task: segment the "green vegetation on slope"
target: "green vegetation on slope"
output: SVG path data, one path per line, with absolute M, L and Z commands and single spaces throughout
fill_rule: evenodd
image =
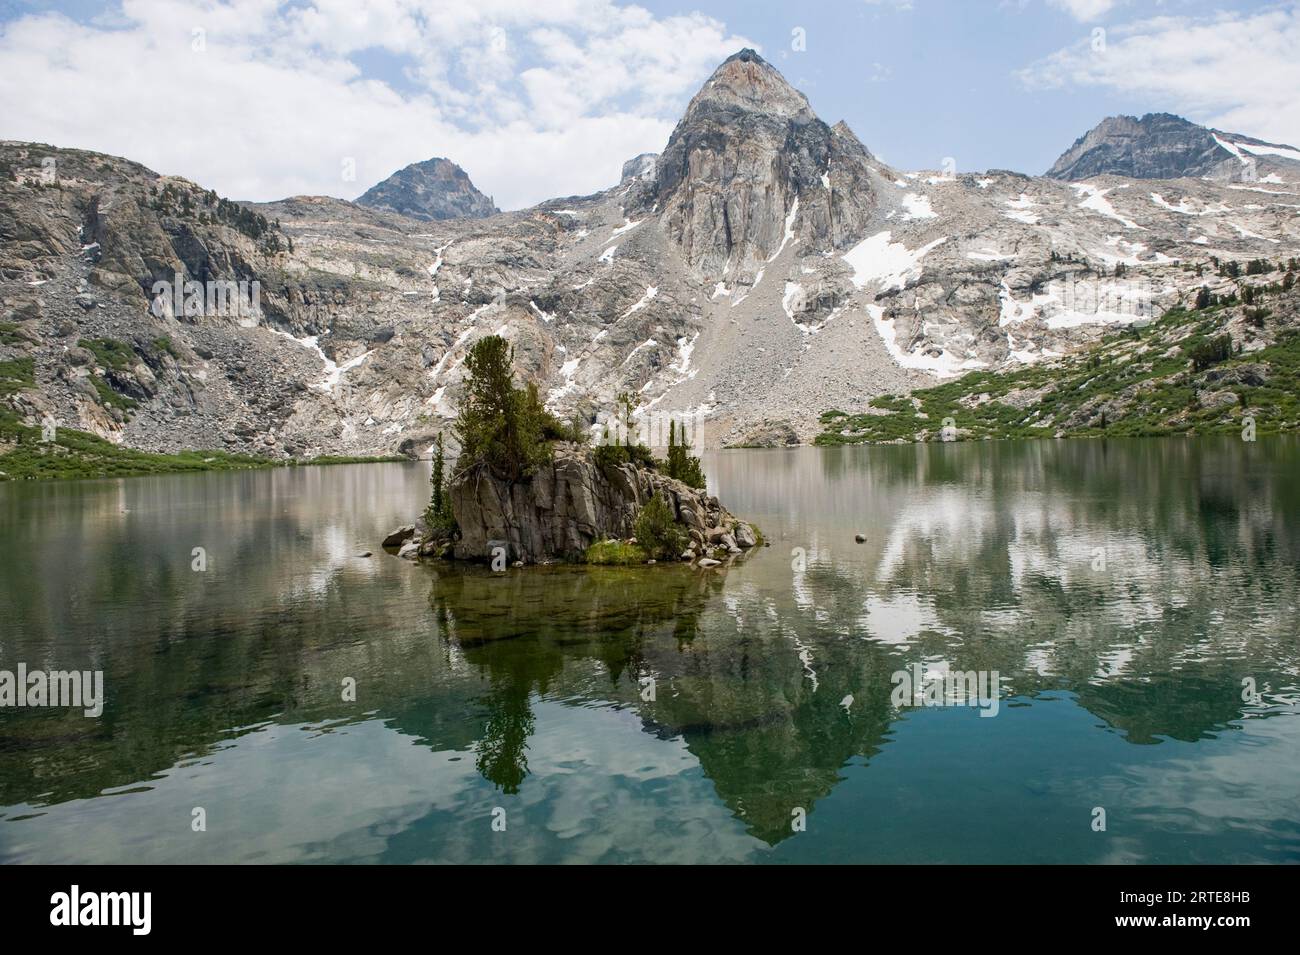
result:
M 15 347 L 24 345 L 26 340 L 19 325 L 16 323 L 4 321 L 0 321 L 0 345 Z
M 1233 298 L 1199 309 L 1173 309 L 1145 328 L 1130 327 L 1107 337 L 1091 349 L 1056 361 L 1000 372 L 979 372 L 904 396 L 883 394 L 870 401 L 871 412 L 850 415 L 836 409 L 820 416 L 824 431 L 815 439 L 818 445 L 923 441 L 949 439 L 972 439 L 1121 436 L 1239 433 L 1249 415 L 1259 435 L 1300 429 L 1300 331 L 1294 323 L 1279 325 L 1272 309 L 1243 307 Z M 1293 319 L 1295 300 L 1288 287 L 1283 300 Z
M 160 214 L 188 220 L 194 219 L 203 224 L 219 223 L 230 227 L 255 241 L 265 251 L 274 253 L 282 250 L 279 220 L 269 221 L 261 214 L 241 204 L 219 196 L 214 190 L 203 190 L 190 184 L 183 185 L 169 182 L 152 194 L 149 207 Z
M 291 461 L 231 453 L 223 450 L 186 451 L 173 454 L 152 453 L 119 446 L 86 432 L 61 427 L 51 443 L 40 442 L 40 429 L 28 428 L 25 439 L 0 455 L 0 480 L 31 479 L 78 479 L 202 471 L 244 470 L 288 466 L 320 465 L 406 461 L 404 457 L 325 456 Z M 10 429 L 0 424 L 0 436 L 7 445 L 12 438 Z
M 12 412 L 0 411 L 0 441 L 5 449 L 0 456 L 0 471 L 5 479 L 69 479 L 192 471 L 224 470 L 266 467 L 278 463 L 266 459 L 217 451 L 198 451 L 175 454 L 155 454 L 119 446 L 89 433 L 65 428 L 58 428 L 52 441 L 42 442 L 41 428 L 23 426 Z
M 34 360 L 29 357 L 0 360 L 0 396 L 5 396 L 34 386 Z
M 199 471 L 240 470 L 291 465 L 358 463 L 407 460 L 401 457 L 363 457 L 323 456 L 307 460 L 288 461 L 216 450 L 200 450 L 166 454 L 146 452 L 114 444 L 93 434 L 69 428 L 57 428 L 52 441 L 44 442 L 41 428 L 26 426 L 13 411 L 0 405 L 0 480 L 31 479 L 75 479 Z M 6 370 L 0 367 L 0 394 L 4 394 L 11 383 Z M 20 362 L 0 362 L 1 367 Z
M 77 344 L 91 352 L 99 365 L 108 370 L 128 370 L 139 360 L 130 344 L 111 338 L 97 338 L 93 339 L 80 339 Z

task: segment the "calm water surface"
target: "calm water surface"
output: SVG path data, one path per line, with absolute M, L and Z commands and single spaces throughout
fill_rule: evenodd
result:
M 757 522 L 772 544 L 729 568 L 521 569 L 497 576 L 478 568 L 415 566 L 382 553 L 377 539 L 423 506 L 428 465 L 374 465 L 0 486 L 0 668 L 103 669 L 107 701 L 99 720 L 65 710 L 0 709 L 0 862 L 1254 862 L 1300 862 L 1300 442 L 1042 442 L 724 452 L 705 457 L 711 487 L 733 511 Z M 890 674 L 913 665 L 1000 672 L 1004 689 L 996 718 L 965 706 L 895 708 Z M 191 570 L 192 548 L 206 548 L 207 572 Z M 1106 809 L 1106 832 L 1092 831 L 1093 807 Z M 205 809 L 207 832 L 191 831 L 194 808 Z M 341 699 L 346 678 L 356 680 L 356 703 Z M 791 831 L 796 808 L 806 812 L 806 832 Z M 1253 679 L 1260 696 L 1243 700 L 1244 678 Z

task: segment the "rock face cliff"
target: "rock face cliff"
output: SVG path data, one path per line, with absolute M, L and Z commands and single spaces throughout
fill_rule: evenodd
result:
M 668 233 L 682 249 L 688 263 L 709 279 L 730 276 L 751 280 L 796 236 L 818 247 L 838 247 L 861 232 L 876 203 L 866 150 L 842 122 L 833 129 L 816 117 L 806 98 L 755 52 L 746 48 L 726 60 L 693 98 L 657 163 L 657 176 L 649 193 Z
M 499 212 L 490 198 L 479 191 L 462 168 L 445 158 L 435 158 L 408 165 L 368 190 L 356 200 L 357 204 L 426 221 L 465 218 L 476 219 L 489 217 Z
M 1108 117 L 1074 143 L 1045 174 L 1051 178 L 1076 181 L 1107 174 L 1140 179 L 1210 178 L 1222 181 L 1236 181 L 1250 178 L 1260 159 L 1267 158 L 1270 163 L 1279 159 L 1300 160 L 1300 151 L 1238 134 L 1207 128 L 1170 113 L 1152 113 L 1139 118 L 1131 116 Z
M 457 559 L 490 560 L 494 547 L 506 546 L 508 560 L 528 563 L 581 559 L 592 543 L 610 538 L 629 539 L 641 508 L 658 493 L 670 506 L 675 520 L 690 536 L 692 549 L 703 555 L 706 548 L 721 547 L 734 554 L 755 545 L 754 531 L 723 508 L 717 498 L 671 478 L 631 464 L 601 467 L 591 449 L 572 445 L 560 445 L 551 464 L 541 468 L 528 480 L 511 484 L 493 475 L 485 466 L 475 466 L 458 475 L 450 488 L 452 508 L 462 535 L 453 552 Z

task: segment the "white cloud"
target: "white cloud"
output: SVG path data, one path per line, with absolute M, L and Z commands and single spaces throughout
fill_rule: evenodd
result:
M 1147 102 L 1151 111 L 1172 110 L 1211 126 L 1283 143 L 1300 144 L 1300 56 L 1300 3 L 1252 13 L 1220 13 L 1203 18 L 1159 17 L 1109 29 L 1103 50 L 1095 50 L 1089 39 L 1057 52 L 1019 72 L 1020 79 L 1031 89 L 1045 89 L 1087 86 L 1105 87 Z
M 135 159 L 162 173 L 183 175 L 232 197 L 263 200 L 306 192 L 353 198 L 401 166 L 434 156 L 449 156 L 504 208 L 522 207 L 552 196 L 595 191 L 616 183 L 622 161 L 638 153 L 661 150 L 686 100 L 724 57 L 753 42 L 728 33 L 721 22 L 697 13 L 665 17 L 607 0 L 448 0 L 431 5 L 421 0 L 313 0 L 308 4 L 278 0 L 125 0 L 110 21 L 81 24 L 58 14 L 30 15 L 0 27 L 0 136 L 94 149 Z M 356 161 L 356 181 L 342 181 L 343 160 Z M 202 29 L 202 51 L 196 50 L 194 29 Z
M 1047 0 L 1050 6 L 1066 11 L 1077 20 L 1084 22 L 1096 19 L 1106 14 L 1117 5 L 1117 0 Z

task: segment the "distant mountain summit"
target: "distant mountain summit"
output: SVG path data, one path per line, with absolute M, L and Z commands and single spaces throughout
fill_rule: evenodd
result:
M 630 180 L 643 178 L 653 175 L 658 157 L 658 153 L 642 153 L 623 164 L 621 174 L 621 182 L 625 183 Z
M 358 204 L 423 220 L 443 220 L 463 218 L 483 218 L 499 213 L 492 199 L 479 191 L 462 168 L 445 158 L 434 158 L 407 166 L 371 188 L 356 200 Z
M 658 209 L 667 233 L 680 245 L 688 263 L 705 275 L 753 279 L 770 259 L 795 238 L 810 240 L 820 248 L 835 248 L 860 235 L 876 204 L 878 188 L 868 153 L 843 122 L 832 128 L 817 117 L 805 97 L 755 51 L 745 48 L 723 62 L 695 95 L 658 160 L 645 205 Z
M 1271 167 L 1274 161 L 1300 162 L 1300 151 L 1293 147 L 1270 143 L 1247 136 L 1208 128 L 1169 113 L 1152 113 L 1139 118 L 1128 116 L 1108 117 L 1073 144 L 1045 174 L 1049 177 L 1070 182 L 1106 174 L 1142 179 L 1210 178 L 1222 181 L 1246 180 L 1263 175 L 1259 170 L 1261 159 Z

